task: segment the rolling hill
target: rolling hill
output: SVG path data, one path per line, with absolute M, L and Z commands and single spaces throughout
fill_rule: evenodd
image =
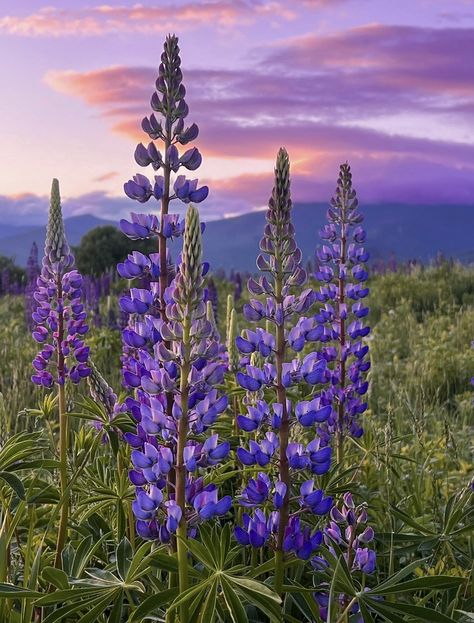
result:
M 372 259 L 386 259 L 393 255 L 400 261 L 415 259 L 428 262 L 440 254 L 466 262 L 474 262 L 474 205 L 437 205 L 423 206 L 398 204 L 364 205 L 363 210 L 368 237 L 367 246 L 371 252 Z M 258 211 L 231 218 L 208 222 L 204 237 L 205 257 L 215 269 L 220 268 L 254 271 L 255 259 L 265 219 L 265 211 Z M 18 264 L 24 266 L 33 241 L 41 247 L 44 240 L 45 228 L 40 226 L 16 226 L 0 224 L 0 254 L 15 258 Z M 325 221 L 326 204 L 296 204 L 293 215 L 298 243 L 306 258 L 311 258 L 318 243 L 318 231 Z M 70 244 L 77 245 L 84 234 L 95 227 L 112 223 L 90 215 L 84 215 L 65 219 L 66 229 Z M 179 245 L 173 245 L 175 252 Z

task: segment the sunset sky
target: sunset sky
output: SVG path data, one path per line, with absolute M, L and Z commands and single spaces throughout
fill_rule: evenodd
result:
M 0 0 L 0 56 L 2 83 L 0 106 L 0 223 L 21 216 L 24 223 L 43 222 L 52 177 L 60 178 L 65 214 L 91 213 L 114 220 L 139 207 L 123 197 L 123 182 L 139 170 L 132 157 L 136 143 L 149 138 L 140 131 L 141 118 L 148 113 L 164 37 L 171 31 L 179 35 L 190 122 L 198 122 L 201 134 L 195 144 L 203 152 L 204 164 L 198 171 L 200 182 L 210 185 L 210 198 L 200 206 L 205 219 L 219 218 L 263 207 L 270 193 L 274 157 L 280 144 L 287 147 L 292 161 L 293 195 L 295 201 L 326 201 L 333 192 L 339 163 L 350 161 L 361 202 L 448 203 L 474 204 L 474 0 L 198 0 L 123 2 Z

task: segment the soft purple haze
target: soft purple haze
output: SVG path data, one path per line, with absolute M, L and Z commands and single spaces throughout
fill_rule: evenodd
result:
M 199 124 L 201 133 L 197 143 L 205 158 L 199 181 L 210 184 L 211 195 L 202 208 L 204 218 L 216 218 L 260 208 L 268 201 L 275 155 L 280 145 L 287 146 L 292 162 L 294 200 L 298 201 L 326 201 L 334 189 L 339 163 L 350 161 L 361 202 L 473 203 L 474 189 L 474 0 L 290 0 L 189 0 L 97 3 L 80 0 L 64 0 L 53 6 L 40 0 L 2 1 L 0 16 L 0 52 L 3 82 L 0 120 L 1 144 L 0 221 L 23 214 L 25 222 L 43 221 L 47 204 L 46 196 L 53 177 L 60 178 L 66 214 L 92 213 L 105 218 L 116 218 L 129 211 L 128 201 L 122 200 L 122 183 L 138 170 L 132 158 L 135 143 L 147 139 L 140 130 L 141 117 L 147 113 L 164 37 L 169 31 L 179 34 L 191 119 Z

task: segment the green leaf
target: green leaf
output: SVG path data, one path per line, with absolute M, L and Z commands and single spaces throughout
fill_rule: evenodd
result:
M 427 558 L 423 559 L 417 560 L 409 564 L 380 584 L 373 590 L 373 592 L 377 591 L 379 594 L 383 594 L 383 591 L 387 588 L 393 586 L 405 577 L 411 574 L 428 560 Z
M 96 623 L 98 616 L 104 612 L 107 607 L 111 602 L 114 596 L 113 592 L 111 590 L 95 607 L 89 610 L 79 619 L 78 618 L 78 623 Z
M 215 536 L 219 538 L 220 536 L 220 541 L 218 541 L 220 544 L 220 568 L 224 568 L 227 558 L 229 550 L 231 538 L 230 526 L 229 523 L 226 523 L 223 528 L 218 535 L 217 529 L 214 532 Z
M 369 592 L 371 594 L 384 595 L 401 593 L 422 590 L 432 590 L 436 589 L 441 590 L 446 590 L 450 588 L 457 587 L 465 582 L 464 578 L 449 576 L 427 576 L 393 585 L 385 588 L 377 587 Z
M 295 592 L 290 595 L 290 599 L 294 602 L 296 606 L 307 620 L 315 623 L 319 623 L 321 620 L 319 614 L 319 607 L 317 606 L 313 595 L 314 591 L 314 586 L 310 593 L 307 589 L 303 589 L 300 585 L 300 592 Z M 289 615 L 285 614 L 285 618 Z
M 48 566 L 43 569 L 42 576 L 45 581 L 51 584 L 57 588 L 65 590 L 69 588 L 68 578 L 65 572 L 60 569 Z
M 281 599 L 277 594 L 264 584 L 248 578 L 239 578 L 227 575 L 225 577 L 248 602 L 256 607 L 267 615 L 271 622 L 281 623 Z
M 36 598 L 41 594 L 36 591 L 27 589 L 14 585 L 6 583 L 0 583 L 0 598 L 13 599 L 17 599 Z
M 364 623 L 375 623 L 373 618 L 370 612 L 365 604 L 362 600 L 359 600 L 359 604 L 360 612 L 363 618 Z
M 226 604 L 233 623 L 248 623 L 248 618 L 242 603 L 238 595 L 228 581 L 225 576 L 221 576 L 221 586 Z
M 55 610 L 44 619 L 43 623 L 63 623 L 63 621 L 72 615 L 80 612 L 86 609 L 89 610 L 95 607 L 96 604 L 100 602 L 102 595 L 76 602 L 62 606 Z
M 174 600 L 179 594 L 179 587 L 174 587 L 152 595 L 143 601 L 140 605 L 133 613 L 129 623 L 134 623 L 143 620 L 144 617 L 149 614 Z
M 15 474 L 8 472 L 4 471 L 0 471 L 0 479 L 4 480 L 20 499 L 23 500 L 25 499 L 25 490 L 22 481 Z
M 167 553 L 163 553 L 162 551 L 155 551 L 150 554 L 149 560 L 152 567 L 162 570 L 170 572 L 178 572 L 178 563 L 176 555 L 171 555 Z
M 397 603 L 382 603 L 370 600 L 371 607 L 376 611 L 386 610 L 386 612 L 409 614 L 415 616 L 417 621 L 423 621 L 427 623 L 456 623 L 453 619 L 443 614 L 431 609 L 419 606 L 409 604 Z
M 371 602 L 371 606 L 372 610 L 378 614 L 383 616 L 385 620 L 389 623 L 406 623 L 406 619 L 401 617 L 397 614 L 390 608 L 390 604 L 386 604 L 379 602 L 377 603 Z M 364 623 L 369 620 L 373 622 L 373 618 L 367 620 L 363 610 L 367 608 L 364 601 L 360 601 L 359 604 L 361 613 L 364 617 Z
M 257 577 L 260 575 L 265 574 L 274 570 L 275 566 L 275 559 L 276 558 L 272 557 L 264 563 L 250 570 L 249 575 L 251 577 Z
M 187 544 L 188 548 L 194 557 L 200 562 L 204 565 L 210 570 L 215 570 L 219 568 L 218 557 L 214 557 L 212 552 L 204 545 L 198 541 L 194 539 L 188 539 Z
M 35 605 L 40 606 L 44 606 L 71 601 L 83 601 L 86 597 L 90 597 L 93 595 L 96 597 L 100 596 L 103 592 L 100 588 L 94 587 L 90 587 L 86 588 L 73 588 L 65 590 L 59 590 L 52 593 L 42 594 L 36 594 L 40 597 L 35 601 Z
M 474 613 L 470 613 L 462 610 L 457 610 L 454 612 L 461 614 L 465 617 L 470 621 L 474 621 Z
M 129 571 L 133 555 L 132 547 L 128 539 L 125 536 L 121 541 L 117 547 L 116 552 L 116 563 L 117 571 L 121 578 L 125 581 Z
M 198 623 L 209 623 L 214 622 L 215 616 L 217 593 L 218 582 L 216 578 L 211 586 L 207 595 L 207 597 L 199 613 Z
M 107 623 L 121 623 L 122 619 L 124 595 L 122 591 L 118 598 L 115 602 L 114 606 L 107 619 Z
M 190 602 L 194 599 L 200 597 L 200 599 L 203 599 L 210 585 L 213 581 L 213 578 L 211 577 L 188 589 L 182 593 L 178 595 L 169 608 L 169 611 L 174 611 L 187 602 Z
M 409 515 L 395 506 L 391 504 L 391 511 L 393 515 L 394 515 L 406 524 L 417 530 L 423 534 L 428 535 L 435 536 L 435 533 L 424 526 L 415 520 Z

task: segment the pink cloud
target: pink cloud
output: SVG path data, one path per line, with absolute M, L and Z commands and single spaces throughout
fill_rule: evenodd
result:
M 102 182 L 107 181 L 115 178 L 120 174 L 116 171 L 110 171 L 98 176 L 93 179 L 94 182 Z
M 332 123 L 365 119 L 396 113 L 426 111 L 433 115 L 452 112 L 471 118 L 474 105 L 474 65 L 465 60 L 474 55 L 474 28 L 452 28 L 440 29 L 398 26 L 371 25 L 325 36 L 308 35 L 255 51 L 256 63 L 252 68 L 223 70 L 203 69 L 185 70 L 185 82 L 196 114 L 206 110 L 207 115 L 224 119 L 264 121 L 269 118 L 279 119 L 281 123 L 298 118 L 314 118 Z M 125 117 L 127 110 L 131 116 L 145 113 L 157 70 L 144 67 L 113 67 L 89 72 L 50 72 L 45 79 L 53 88 L 80 97 L 89 104 L 101 106 L 104 115 Z
M 474 111 L 474 69 L 466 60 L 466 54 L 474 55 L 474 29 L 437 29 L 373 25 L 332 35 L 301 37 L 258 51 L 259 55 L 253 69 L 183 69 L 191 111 L 190 119 L 200 124 L 199 144 L 205 156 L 224 158 L 272 158 L 281 144 L 287 147 L 294 162 L 294 174 L 299 183 L 298 200 L 324 200 L 332 190 L 338 165 L 348 158 L 360 176 L 360 184 L 369 201 L 389 200 L 435 202 L 440 201 L 470 201 L 474 163 L 474 147 L 467 143 L 411 137 L 357 126 L 357 121 L 401 113 L 437 115 L 449 111 L 453 118 L 471 118 Z M 157 71 L 146 67 L 114 67 L 87 72 L 49 72 L 46 82 L 55 89 L 82 99 L 88 105 L 98 107 L 104 117 L 110 119 L 113 130 L 141 142 L 148 138 L 140 130 L 140 119 L 149 112 L 149 101 Z M 231 203 L 228 211 L 241 211 L 266 201 L 271 184 L 271 174 L 267 176 L 249 176 L 213 183 L 218 198 L 237 193 L 242 204 Z
M 172 2 L 155 4 L 151 6 L 137 4 L 130 6 L 105 4 L 86 8 L 76 8 L 44 7 L 26 16 L 8 15 L 0 18 L 0 31 L 12 35 L 30 37 L 96 36 L 120 32 L 151 34 L 157 32 L 165 34 L 171 30 L 181 30 L 212 24 L 219 27 L 228 27 L 240 23 L 253 23 L 257 19 L 277 16 L 281 19 L 292 19 L 297 15 L 287 4 L 279 0 L 250 2 L 245 0 L 235 0 L 199 1 L 195 0 L 178 5 Z M 315 8 L 330 4 L 330 0 L 317 0 L 304 6 Z M 292 4 L 297 8 L 298 1 Z

